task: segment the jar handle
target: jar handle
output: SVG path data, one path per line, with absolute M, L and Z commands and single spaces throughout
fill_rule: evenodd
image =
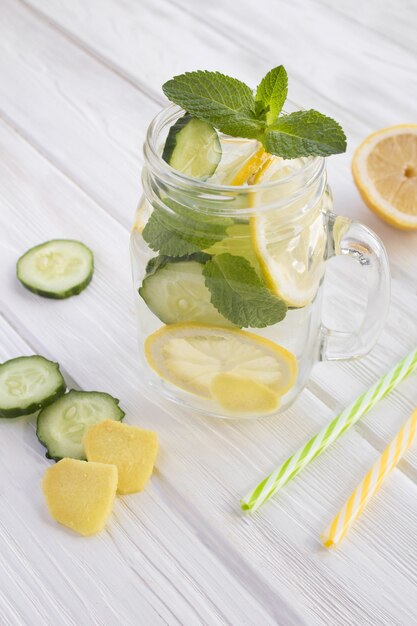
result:
M 362 323 L 357 331 L 353 332 L 338 331 L 322 326 L 321 335 L 320 360 L 326 361 L 341 360 L 348 360 L 363 357 L 373 348 L 383 328 L 388 311 L 390 300 L 390 272 L 388 258 L 384 245 L 374 232 L 358 222 L 352 221 L 346 218 L 330 214 L 328 218 L 329 239 L 328 258 L 335 256 L 348 256 L 356 260 L 367 274 L 368 293 L 366 310 Z

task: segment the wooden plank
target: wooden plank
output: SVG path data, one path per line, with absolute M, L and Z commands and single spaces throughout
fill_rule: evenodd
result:
M 174 609 L 183 593 L 207 623 L 223 619 L 236 622 L 236 615 L 255 615 L 251 622 L 315 623 L 387 623 L 398 618 L 407 623 L 415 613 L 413 562 L 415 513 L 413 506 L 416 486 L 398 470 L 378 506 L 370 507 L 344 549 L 334 556 L 321 553 L 317 537 L 343 497 L 375 457 L 375 448 L 357 433 L 351 433 L 262 512 L 251 518 L 238 513 L 237 499 L 280 458 L 284 457 L 327 421 L 334 412 L 306 391 L 282 419 L 242 423 L 226 423 L 194 418 L 177 409 L 165 412 L 145 399 L 137 377 L 133 321 L 130 305 L 126 233 L 119 225 L 7 127 L 1 125 L 0 144 L 5 166 L 0 173 L 2 192 L 0 217 L 7 243 L 1 249 L 0 279 L 8 299 L 2 298 L 2 308 L 33 345 L 46 350 L 46 355 L 57 357 L 67 371 L 86 388 L 104 389 L 120 397 L 131 421 L 154 426 L 160 434 L 163 451 L 151 489 L 139 499 L 120 504 L 108 537 L 96 538 L 106 544 L 100 551 L 108 551 L 108 541 L 120 546 L 120 569 L 117 573 L 118 587 L 111 591 L 112 575 L 104 573 L 107 593 L 118 593 L 126 576 L 133 576 L 122 563 L 159 564 L 158 572 L 152 570 L 150 590 L 141 589 L 151 608 L 167 619 L 168 610 L 193 622 L 190 605 L 185 599 Z M 34 243 L 58 235 L 79 237 L 91 245 L 96 253 L 97 273 L 92 285 L 80 296 L 66 302 L 47 302 L 23 290 L 16 282 L 12 270 L 18 253 Z M 163 583 L 161 570 L 174 549 L 178 555 Z M 181 531 L 174 539 L 167 518 L 179 519 Z M 27 473 L 22 467 L 13 478 L 20 485 Z M 96 549 L 89 543 L 84 561 L 88 563 Z M 133 598 L 125 608 L 126 615 L 134 614 Z M 158 599 L 145 596 L 158 586 Z M 22 496 L 16 502 L 16 509 L 24 512 Z M 71 212 L 59 213 L 59 206 L 71 206 Z M 182 584 L 193 580 L 193 593 Z M 129 586 L 120 602 L 128 602 Z M 129 540 L 139 525 L 138 539 Z M 396 350 L 393 341 L 384 350 Z M 211 579 L 205 566 L 210 561 Z M 138 419 L 138 409 L 147 419 Z M 172 590 L 173 580 L 181 589 Z M 46 462 L 39 456 L 39 468 Z M 193 557 L 193 569 L 187 570 Z
M 369 35 L 369 31 L 374 31 L 384 39 L 388 39 L 400 48 L 404 48 L 413 53 L 417 54 L 417 44 L 415 36 L 415 26 L 417 19 L 417 9 L 416 4 L 407 0 L 400 0 L 394 3 L 382 2 L 377 3 L 370 0 L 365 0 L 361 6 L 361 10 L 357 11 L 357 5 L 349 0 L 339 0 L 337 4 L 328 2 L 328 0 L 319 0 L 319 3 L 324 5 L 337 16 L 337 19 L 347 18 L 346 22 L 352 21 L 360 25 L 365 36 Z
M 3 0 L 2 7 L 0 50 L 0 72 L 2 76 L 0 83 L 0 113 L 50 160 L 58 164 L 61 170 L 128 228 L 140 195 L 140 166 L 142 146 L 147 126 L 159 107 L 151 100 L 116 74 L 112 73 L 48 27 L 21 5 L 11 0 Z
M 412 112 L 413 104 L 412 98 L 404 96 L 404 83 L 413 92 L 417 86 L 414 54 L 385 38 L 379 33 L 338 16 L 339 2 L 336 9 L 329 8 L 330 3 L 314 2 L 303 0 L 299 3 L 280 3 L 277 19 L 271 19 L 271 3 L 261 3 L 248 21 L 247 16 L 251 6 L 249 0 L 243 0 L 237 12 L 232 3 L 212 2 L 208 7 L 199 0 L 192 5 L 192 14 L 229 38 L 239 41 L 242 47 L 265 59 L 281 57 L 298 81 L 304 83 L 314 92 L 320 91 L 328 101 L 354 114 L 356 129 L 362 124 L 375 127 L 401 122 Z M 186 0 L 174 0 L 174 4 L 190 14 L 190 7 Z M 394 8 L 400 12 L 406 2 L 402 0 Z M 389 67 L 390 81 L 383 80 Z M 318 28 L 312 28 L 311 24 L 318 24 Z M 350 52 L 346 56 L 346 44 Z M 410 17 L 414 11 L 408 9 Z M 355 7 L 351 4 L 352 13 Z M 389 20 L 385 23 L 389 27 Z

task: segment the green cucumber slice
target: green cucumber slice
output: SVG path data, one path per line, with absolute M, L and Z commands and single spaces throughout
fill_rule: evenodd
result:
M 170 324 L 182 322 L 196 322 L 229 327 L 233 325 L 218 312 L 216 308 L 211 304 L 209 291 L 205 284 L 203 273 L 204 262 L 211 257 L 202 253 L 198 253 L 185 257 L 170 257 L 164 256 L 156 257 L 149 262 L 147 267 L 148 273 L 138 291 L 150 310 L 165 324 Z
M 0 417 L 13 418 L 30 414 L 46 406 L 55 400 L 65 392 L 66 384 L 60 372 L 58 364 L 38 355 L 14 358 L 0 365 Z
M 82 441 L 85 432 L 89 427 L 106 419 L 121 421 L 126 413 L 119 407 L 119 401 L 107 393 L 99 392 L 90 392 L 71 390 L 39 413 L 37 421 L 37 436 L 39 440 L 47 449 L 46 457 L 56 460 L 67 457 L 83 460 L 86 458 Z
M 20 257 L 17 263 L 17 277 L 24 287 L 36 294 L 49 298 L 62 299 L 78 294 L 85 289 L 92 279 L 94 268 L 94 259 L 92 251 L 81 242 L 73 240 L 56 239 L 45 242 L 30 249 Z
M 220 140 L 216 130 L 209 124 L 185 114 L 170 128 L 163 151 L 162 158 L 176 170 L 190 177 L 204 180 L 213 175 L 221 159 L 222 151 Z

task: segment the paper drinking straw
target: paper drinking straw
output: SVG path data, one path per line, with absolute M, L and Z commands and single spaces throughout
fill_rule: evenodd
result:
M 241 501 L 242 510 L 256 511 L 270 498 L 301 471 L 315 458 L 323 452 L 347 430 L 352 426 L 380 400 L 388 394 L 409 375 L 417 369 L 417 348 L 404 358 L 389 372 L 382 377 L 366 392 L 350 405 L 339 415 L 273 472 L 264 479 L 250 492 Z
M 404 425 L 393 440 L 385 450 L 378 460 L 355 490 L 323 534 L 322 539 L 324 546 L 328 548 L 336 548 L 360 514 L 368 502 L 379 489 L 385 479 L 398 463 L 401 458 L 410 446 L 415 436 L 417 424 L 417 410 L 415 410 L 409 419 Z

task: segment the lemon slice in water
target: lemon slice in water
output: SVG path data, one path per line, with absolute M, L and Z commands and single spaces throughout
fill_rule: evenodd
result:
M 231 373 L 224 372 L 219 374 L 213 378 L 210 389 L 213 397 L 221 406 L 229 412 L 237 414 L 249 414 L 253 413 L 262 414 L 267 414 L 273 412 L 279 407 L 280 399 L 280 395 L 267 386 L 248 378 Z
M 212 398 L 212 385 L 219 374 L 229 373 L 266 387 L 280 396 L 284 395 L 294 384 L 297 373 L 297 361 L 294 355 L 282 347 L 269 340 L 251 333 L 237 329 L 229 329 L 213 326 L 188 323 L 181 323 L 162 327 L 147 338 L 145 344 L 145 355 L 151 367 L 165 380 L 189 392 L 208 398 Z M 220 387 L 225 384 L 220 379 Z M 269 395 L 266 402 L 271 402 Z M 219 390 L 219 382 L 215 388 Z
M 280 190 L 274 188 L 255 192 L 261 196 L 255 199 L 255 206 L 259 204 L 260 210 L 250 218 L 251 241 L 266 283 L 273 293 L 283 299 L 289 307 L 304 307 L 313 300 L 317 292 L 324 270 L 324 259 L 326 242 L 325 231 L 321 215 L 319 202 L 303 217 L 293 223 L 293 218 L 308 199 L 290 201 L 284 209 L 274 209 L 273 204 L 274 200 L 278 203 L 280 199 Z M 301 166 L 300 160 L 288 161 L 278 158 L 274 158 L 264 163 L 255 176 L 254 184 L 283 180 Z M 281 193 L 290 199 L 293 188 L 297 183 L 290 180 L 284 184 Z M 261 210 L 264 204 L 272 205 L 270 210 Z
M 222 157 L 215 173 L 210 179 L 210 183 L 225 185 L 243 185 L 247 184 L 248 180 L 258 169 L 266 157 L 266 153 L 262 145 L 257 140 L 225 137 L 221 137 L 222 153 Z

